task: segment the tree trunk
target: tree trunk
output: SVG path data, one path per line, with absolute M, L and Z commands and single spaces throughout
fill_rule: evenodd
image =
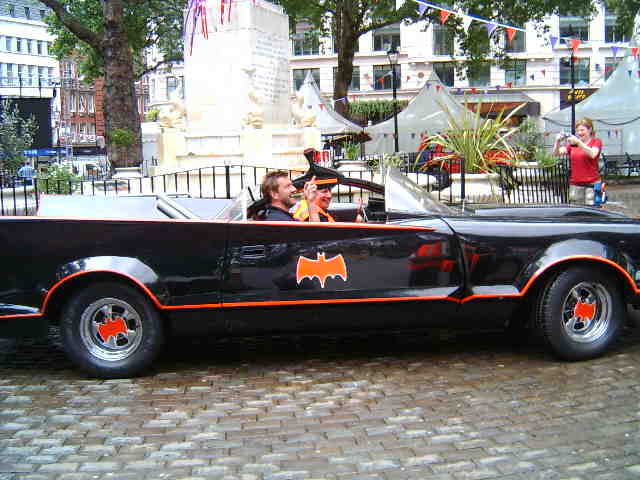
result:
M 104 113 L 107 149 L 112 168 L 130 166 L 139 166 L 142 162 L 142 152 L 141 131 L 135 89 L 135 79 L 133 69 L 133 56 L 128 44 L 123 22 L 123 0 L 102 0 L 105 23 L 105 30 L 103 40 L 104 64 L 105 75 L 104 80 L 105 98 Z M 132 136 L 132 143 L 122 141 L 123 134 Z
M 352 14 L 348 2 L 342 2 L 336 13 L 336 20 L 334 23 L 334 36 L 338 49 L 338 66 L 334 83 L 334 90 L 333 95 L 335 103 L 335 110 L 345 117 L 348 109 L 348 89 L 352 79 L 353 69 L 353 61 L 355 53 L 355 48 L 358 37 L 353 21 Z

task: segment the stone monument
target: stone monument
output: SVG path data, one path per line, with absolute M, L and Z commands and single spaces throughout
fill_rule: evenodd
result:
M 289 65 L 289 19 L 281 7 L 264 0 L 191 0 L 186 14 L 184 66 L 185 82 L 185 112 L 169 111 L 162 118 L 164 124 L 160 148 L 161 164 L 175 170 L 220 164 L 269 166 L 279 168 L 298 168 L 307 165 L 302 152 L 307 147 L 320 148 L 320 133 L 307 118 L 305 125 L 293 125 Z

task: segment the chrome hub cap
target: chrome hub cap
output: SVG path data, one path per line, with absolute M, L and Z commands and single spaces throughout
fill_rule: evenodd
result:
M 112 298 L 103 298 L 89 305 L 82 314 L 80 325 L 81 340 L 92 355 L 105 361 L 118 361 L 126 358 L 135 352 L 142 340 L 143 325 L 139 314 L 133 307 L 123 300 Z
M 612 299 L 610 294 L 601 284 L 589 282 L 581 282 L 570 290 L 563 303 L 563 329 L 567 336 L 573 341 L 584 343 L 594 342 L 601 338 L 607 331 L 609 326 L 612 306 Z

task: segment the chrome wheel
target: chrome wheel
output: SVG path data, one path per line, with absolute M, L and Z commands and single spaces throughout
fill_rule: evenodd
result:
M 143 325 L 140 314 L 128 303 L 118 298 L 102 298 L 88 305 L 81 315 L 79 332 L 83 343 L 90 354 L 102 360 L 109 361 L 118 361 L 127 358 L 137 350 L 143 338 Z
M 584 343 L 596 341 L 606 333 L 609 327 L 611 315 L 611 306 L 612 302 L 611 295 L 603 285 L 591 282 L 581 282 L 573 287 L 566 296 L 563 306 L 563 320 L 564 332 L 574 341 Z

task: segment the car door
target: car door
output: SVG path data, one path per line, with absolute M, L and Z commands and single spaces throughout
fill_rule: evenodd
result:
M 223 308 L 296 305 L 314 305 L 432 301 L 455 309 L 455 302 L 451 297 L 461 287 L 462 278 L 458 251 L 450 228 L 438 218 L 433 218 L 410 224 L 305 223 L 297 222 L 230 222 L 227 267 L 222 296 Z

